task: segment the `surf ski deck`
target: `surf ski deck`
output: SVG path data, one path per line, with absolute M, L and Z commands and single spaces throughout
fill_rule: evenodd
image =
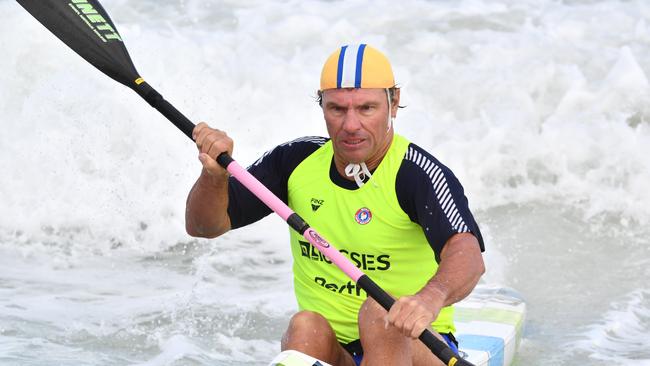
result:
M 460 356 L 477 366 L 509 366 L 512 362 L 521 338 L 525 317 L 526 307 L 525 303 L 517 293 L 507 288 L 486 286 L 480 285 L 467 298 L 455 305 L 455 322 L 457 330 L 455 336 L 459 342 Z M 332 366 L 324 362 L 296 351 L 283 351 L 268 366 Z

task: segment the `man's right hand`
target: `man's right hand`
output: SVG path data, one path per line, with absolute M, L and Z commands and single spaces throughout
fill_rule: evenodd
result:
M 211 176 L 216 177 L 222 177 L 226 175 L 226 171 L 215 160 L 221 153 L 226 152 L 231 156 L 233 149 L 233 140 L 223 131 L 211 128 L 204 122 L 197 124 L 193 131 L 192 136 L 199 151 L 199 159 L 203 166 L 205 172 Z
M 231 226 L 227 210 L 229 200 L 228 195 L 228 172 L 216 162 L 216 157 L 225 152 L 232 155 L 233 147 L 233 141 L 224 132 L 217 129 L 210 128 L 205 122 L 201 122 L 194 129 L 192 135 L 199 151 L 199 159 L 203 166 L 201 174 L 188 195 L 186 206 L 186 229 L 189 235 L 199 237 L 214 238 L 228 231 Z

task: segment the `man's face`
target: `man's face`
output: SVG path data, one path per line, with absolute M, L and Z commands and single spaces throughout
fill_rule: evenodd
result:
M 390 146 L 393 135 L 393 129 L 389 127 L 389 115 L 386 89 L 348 89 L 332 89 L 324 91 L 322 100 L 323 110 L 328 132 L 333 144 L 335 157 L 339 164 L 357 163 L 366 162 L 372 169 L 380 162 Z M 396 99 L 391 112 L 394 117 L 399 101 L 399 94 L 396 94 Z

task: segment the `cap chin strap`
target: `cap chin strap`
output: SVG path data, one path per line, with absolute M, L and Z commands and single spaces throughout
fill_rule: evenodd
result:
M 365 183 L 364 184 L 364 179 L 372 177 L 372 176 L 364 161 L 360 163 L 350 163 L 346 166 L 345 171 L 346 176 L 353 177 L 358 187 L 362 187 Z
M 350 163 L 346 166 L 345 171 L 346 176 L 353 177 L 358 187 L 362 187 L 366 178 L 371 178 L 372 176 L 364 161 L 360 163 Z M 388 133 L 392 127 L 395 119 L 391 116 L 392 109 L 392 105 L 390 96 L 390 92 L 389 88 L 385 88 L 386 92 L 388 104 L 388 109 L 387 128 L 386 133 Z
M 389 88 L 385 88 L 386 92 L 388 104 L 388 109 L 387 128 L 386 133 L 388 133 L 392 127 L 393 125 L 394 119 L 392 116 L 392 105 Z

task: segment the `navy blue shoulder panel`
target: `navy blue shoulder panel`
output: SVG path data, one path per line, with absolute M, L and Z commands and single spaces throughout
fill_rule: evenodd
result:
M 426 238 L 433 249 L 438 261 L 443 247 L 450 237 L 458 233 L 469 232 L 475 235 L 479 242 L 482 251 L 484 251 L 484 242 L 478 226 L 469 208 L 467 199 L 462 186 L 451 170 L 426 151 L 415 144 L 411 143 L 408 148 L 396 177 L 396 193 L 400 206 L 413 222 L 417 223 L 423 228 Z
M 284 202 L 287 203 L 287 190 L 288 178 L 296 167 L 306 158 L 327 142 L 328 138 L 311 136 L 312 137 L 304 137 L 282 144 L 267 152 L 247 169 L 256 178 Z M 235 229 L 257 221 L 273 212 L 269 208 L 232 176 L 229 180 L 229 201 L 228 212 L 231 222 L 231 228 Z

